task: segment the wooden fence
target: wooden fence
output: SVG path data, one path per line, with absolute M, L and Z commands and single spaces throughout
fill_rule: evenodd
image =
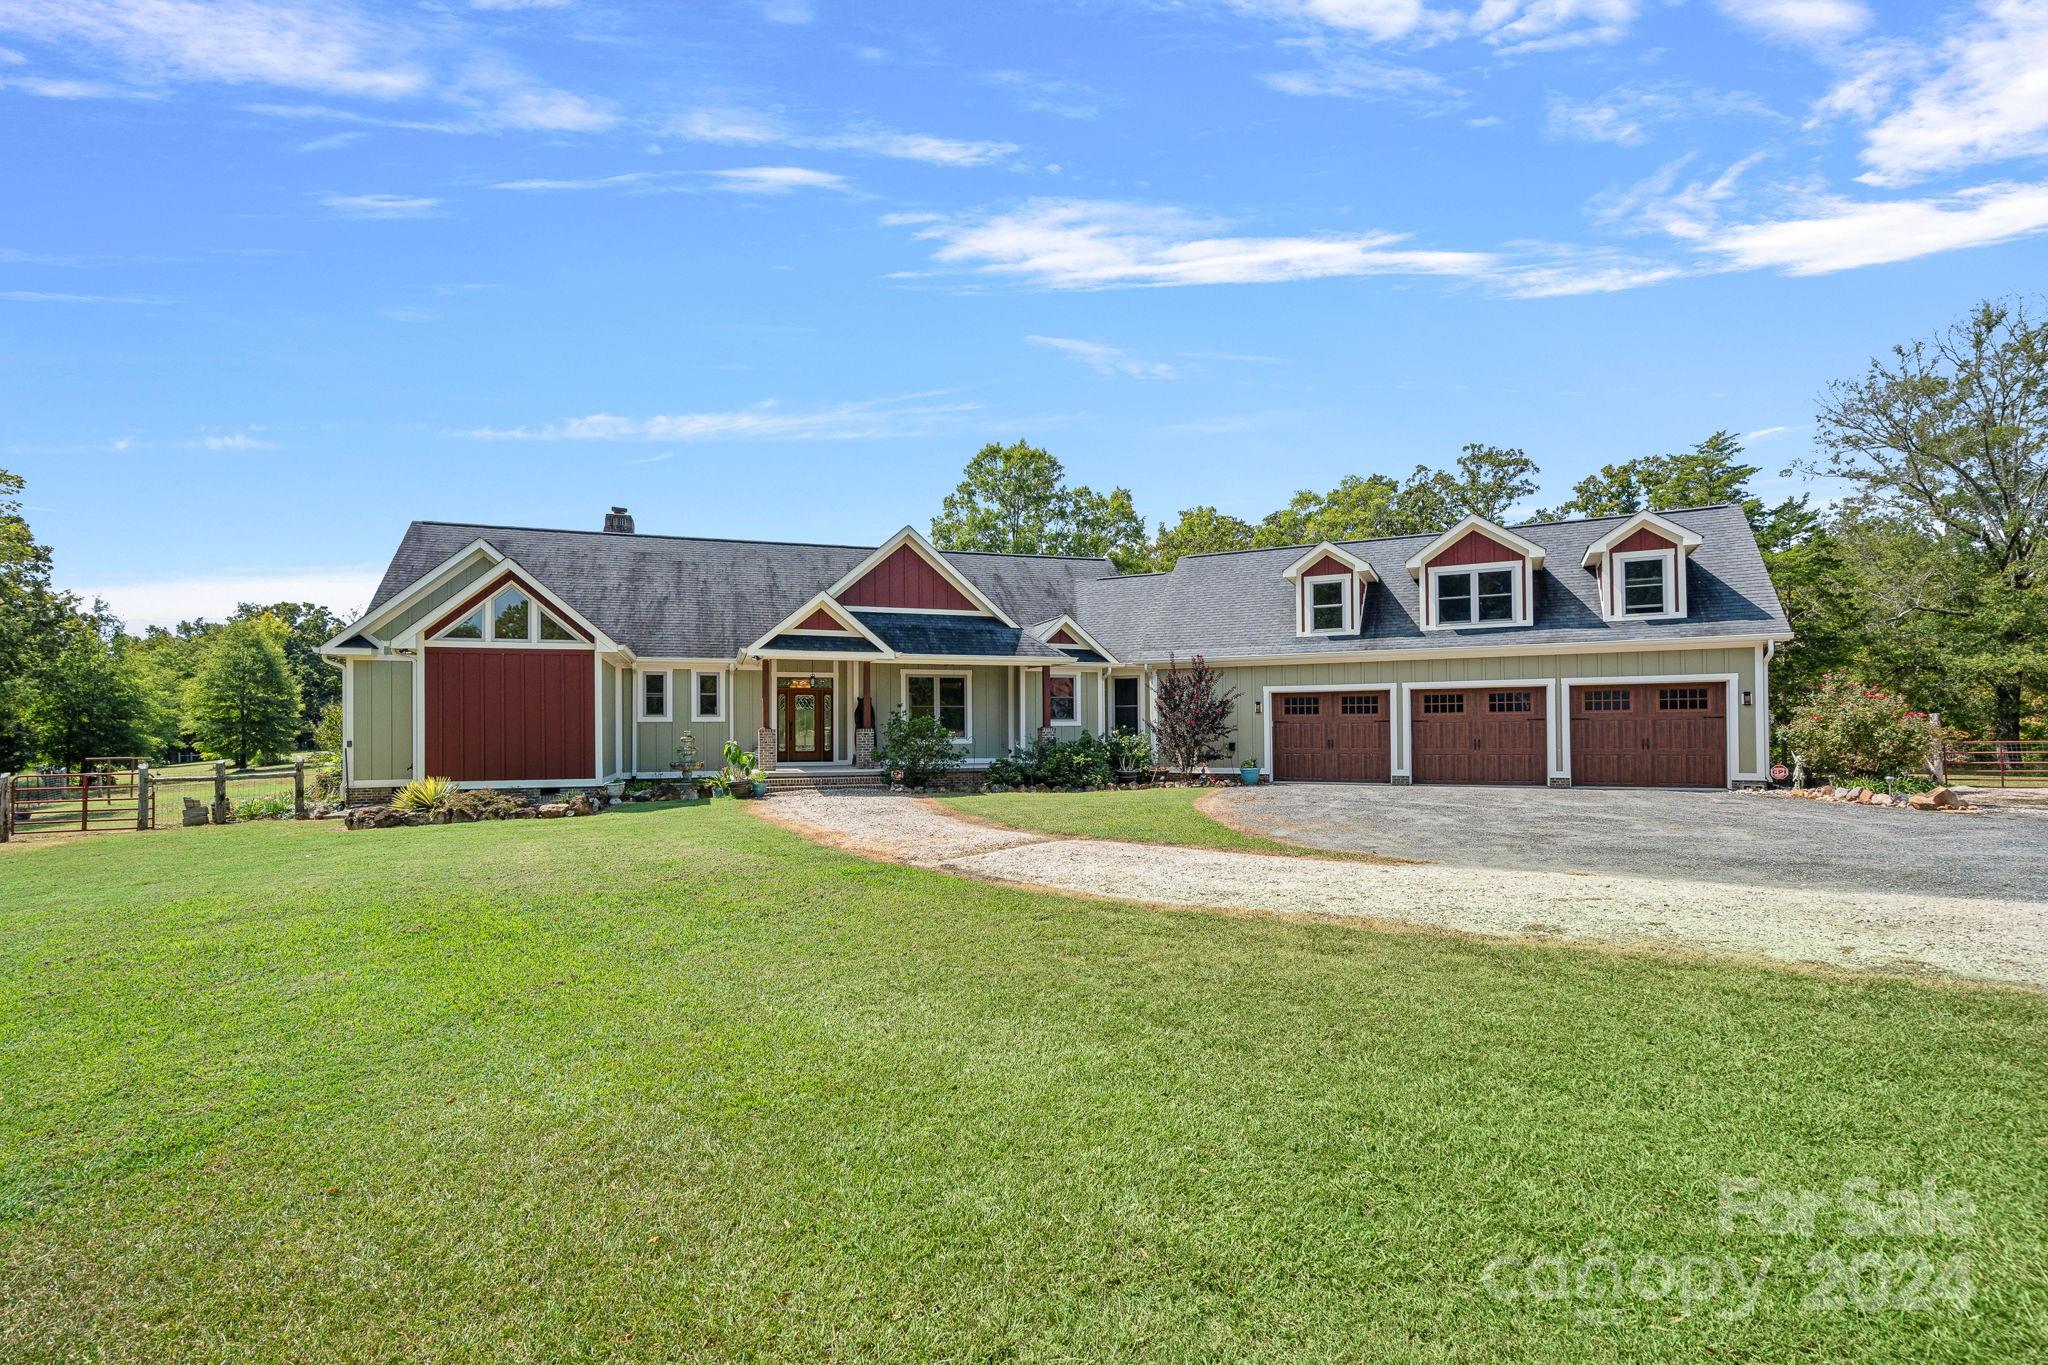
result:
M 2011 787 L 2048 787 L 2048 740 L 1971 740 L 1952 742 L 1943 746 L 1938 775 L 1944 780 L 1957 785 Z
M 308 818 L 304 759 L 287 766 L 231 771 L 224 762 L 215 762 L 209 772 L 157 776 L 145 762 L 126 769 L 110 765 L 42 773 L 0 774 L 0 841 L 43 834 L 163 829 L 262 818 Z

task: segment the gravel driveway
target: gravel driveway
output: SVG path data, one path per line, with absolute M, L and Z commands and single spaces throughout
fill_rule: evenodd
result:
M 1940 973 L 2048 989 L 2048 904 L 2026 900 L 1860 890 L 1758 887 L 1733 896 L 1726 884 L 1697 877 L 1622 875 L 1426 864 L 1383 865 L 1046 836 L 969 824 L 914 798 L 880 793 L 783 793 L 757 805 L 760 814 L 816 839 L 863 855 L 991 880 L 1153 903 L 1317 914 L 1558 941 L 1695 949 L 1881 971 Z M 1733 797 L 1774 808 L 1792 803 Z
M 1954 815 L 1856 808 L 1737 792 L 1300 784 L 1223 789 L 1207 799 L 1211 814 L 1243 829 L 1310 846 L 1422 858 L 1449 866 L 1685 879 L 1748 887 L 1773 887 L 1831 894 L 1862 891 L 2048 902 L 2048 813 L 2012 809 Z

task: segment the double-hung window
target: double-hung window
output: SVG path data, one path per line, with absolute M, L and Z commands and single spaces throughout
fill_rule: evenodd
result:
M 905 678 L 906 709 L 911 716 L 930 715 L 952 734 L 956 742 L 966 743 L 969 737 L 968 677 L 961 674 L 911 674 Z
M 1140 679 L 1133 677 L 1117 677 L 1112 681 L 1112 725 L 1114 730 L 1136 732 L 1141 727 L 1140 693 Z
M 1047 680 L 1049 709 L 1052 722 L 1056 724 L 1073 724 L 1078 722 L 1078 674 L 1049 674 Z
M 1517 589 L 1518 569 L 1513 566 L 1432 569 L 1430 573 L 1435 597 L 1434 622 L 1440 626 L 1511 623 L 1517 619 Z
M 1342 633 L 1350 628 L 1351 612 L 1351 575 L 1317 577 L 1304 580 L 1307 597 L 1305 635 L 1329 635 Z
M 698 671 L 693 674 L 692 719 L 698 721 L 723 719 L 723 689 L 724 675 L 718 671 Z

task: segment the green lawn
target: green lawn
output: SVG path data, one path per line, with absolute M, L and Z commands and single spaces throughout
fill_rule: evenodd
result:
M 722 802 L 564 820 L 348 834 L 333 824 L 264 824 L 0 849 L 0 1359 L 573 1359 L 1645 1359 L 2040 1358 L 2048 1271 L 2047 1002 L 2011 993 L 1110 904 L 1024 892 L 823 851 Z M 1969 1191 L 1977 1212 L 1969 1236 L 1848 1240 L 1831 1220 L 1811 1239 L 1715 1228 L 1722 1176 L 1828 1191 L 1851 1179 Z M 1602 1238 L 1617 1255 L 1769 1269 L 1753 1313 L 1723 1317 L 1737 1299 L 1589 1301 L 1488 1295 L 1481 1277 L 1494 1257 L 1577 1256 Z M 1969 1256 L 1971 1311 L 1802 1307 L 1811 1255 Z
M 1143 788 L 1094 792 L 1014 792 L 941 797 L 948 810 L 989 823 L 1041 833 L 1252 852 L 1303 855 L 1354 861 L 1386 861 L 1367 854 L 1317 850 L 1236 830 L 1202 813 L 1195 805 L 1210 790 L 1194 788 Z

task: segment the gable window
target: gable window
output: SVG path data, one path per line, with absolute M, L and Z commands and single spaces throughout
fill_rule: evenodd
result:
M 1135 732 L 1140 729 L 1139 679 L 1135 677 L 1119 677 L 1112 681 L 1112 725 L 1114 730 Z
M 1665 551 L 1649 551 L 1615 556 L 1620 574 L 1620 609 L 1623 616 L 1652 616 L 1672 614 L 1676 609 L 1672 582 L 1673 555 Z
M 1048 699 L 1051 721 L 1057 724 L 1073 724 L 1078 722 L 1078 675 L 1068 674 L 1049 674 L 1047 679 Z
M 543 641 L 558 642 L 573 642 L 578 638 L 550 614 L 543 610 L 538 613 L 539 617 L 539 627 L 538 638 Z
M 546 643 L 583 644 L 584 640 L 519 588 L 507 588 L 433 636 L 438 640 L 460 640 L 500 643 Z
M 698 671 L 693 674 L 692 720 L 717 720 L 723 718 L 723 691 L 724 675 L 717 671 Z
M 910 716 L 930 715 L 952 734 L 956 742 L 966 743 L 970 735 L 969 722 L 968 677 L 963 674 L 910 674 L 905 676 L 905 708 Z
M 670 686 L 671 676 L 668 670 L 649 670 L 641 674 L 640 707 L 639 720 L 670 720 Z
M 531 633 L 531 604 L 524 594 L 515 590 L 501 595 L 493 602 L 492 625 L 492 638 L 496 640 L 529 640 Z
M 1349 628 L 1351 613 L 1351 576 L 1339 576 L 1306 579 L 1308 635 L 1324 635 L 1341 633 Z
M 1520 576 L 1518 565 L 1431 568 L 1429 572 L 1434 594 L 1434 623 L 1440 626 L 1513 623 L 1519 618 Z
M 465 639 L 482 640 L 484 636 L 484 611 L 480 608 L 460 622 L 450 627 L 441 633 L 441 639 Z

